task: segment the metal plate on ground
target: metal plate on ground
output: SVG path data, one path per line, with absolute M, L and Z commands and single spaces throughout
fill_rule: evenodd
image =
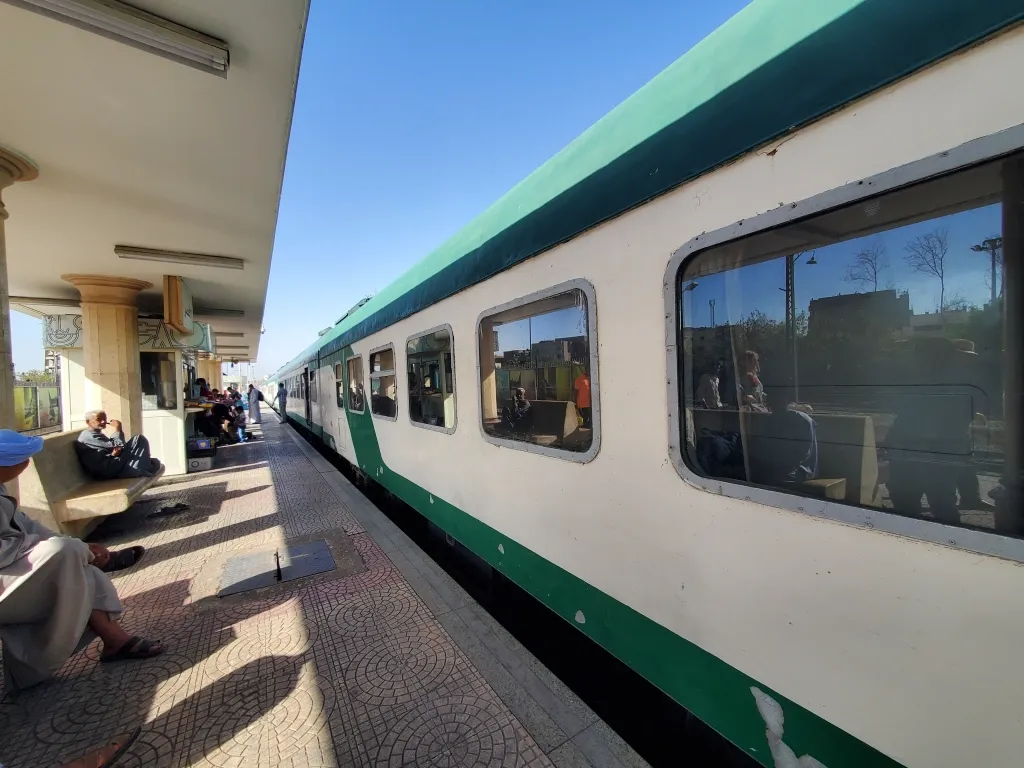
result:
M 276 551 L 271 550 L 232 557 L 226 562 L 223 570 L 218 593 L 218 597 L 223 597 L 245 591 L 272 586 L 278 583 L 278 556 Z
M 317 574 L 333 571 L 336 566 L 326 540 L 319 540 L 309 543 L 284 547 L 279 550 L 280 580 L 286 582 L 296 579 Z

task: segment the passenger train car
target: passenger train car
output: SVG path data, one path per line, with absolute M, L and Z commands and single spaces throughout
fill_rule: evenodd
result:
M 1024 244 L 1024 5 L 1018 0 L 755 0 L 397 281 L 349 313 L 270 380 L 268 401 L 282 382 L 289 391 L 288 417 L 639 673 L 762 765 L 893 766 L 1011 766 L 1024 755 L 1024 550 L 1021 493 L 1021 326 Z

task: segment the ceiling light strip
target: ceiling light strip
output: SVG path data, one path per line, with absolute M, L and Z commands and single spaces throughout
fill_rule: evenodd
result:
M 238 258 L 205 254 L 172 251 L 121 245 L 115 245 L 114 252 L 120 259 L 148 261 L 183 264 L 201 267 L 208 267 L 243 270 L 245 264 L 244 260 Z
M 226 77 L 230 59 L 229 49 L 225 42 L 151 14 L 117 0 L 0 0 L 14 6 L 38 13 L 177 62 L 211 73 Z

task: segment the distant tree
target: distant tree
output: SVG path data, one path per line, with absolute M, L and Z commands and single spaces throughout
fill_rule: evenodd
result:
M 863 285 L 870 285 L 873 292 L 877 291 L 881 272 L 889 266 L 886 254 L 886 248 L 884 242 L 875 242 L 864 247 L 855 255 L 853 261 L 848 267 L 844 280 L 848 282 L 859 283 Z
M 21 382 L 33 384 L 50 384 L 54 383 L 54 378 L 48 372 L 37 370 L 31 370 L 16 375 L 16 379 Z
M 946 227 L 939 227 L 908 242 L 905 247 L 906 252 L 905 261 L 910 268 L 923 274 L 936 277 L 940 284 L 939 310 L 941 315 L 945 307 L 945 263 L 949 248 L 948 231 Z
M 945 303 L 942 308 L 942 312 L 976 311 L 980 309 L 977 305 L 965 298 L 961 292 L 957 289 Z

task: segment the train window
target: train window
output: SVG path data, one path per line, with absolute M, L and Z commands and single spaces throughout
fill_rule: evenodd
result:
M 395 361 L 395 354 L 393 346 L 370 351 L 370 371 L 371 411 L 376 416 L 393 420 L 397 419 L 397 401 Z
M 348 410 L 353 412 L 362 413 L 365 409 L 365 395 L 363 383 L 363 368 L 361 356 L 348 358 L 347 364 L 348 382 Z
M 515 448 L 588 462 L 596 454 L 599 444 L 599 412 L 596 351 L 597 347 L 593 289 L 587 281 L 576 280 L 513 302 L 485 313 L 478 321 L 481 383 L 481 416 L 484 435 L 489 441 Z
M 456 426 L 456 408 L 453 358 L 452 333 L 450 326 L 441 326 L 408 339 L 406 353 L 409 394 L 409 418 L 414 424 L 452 433 Z
M 337 404 L 338 408 L 344 408 L 344 401 L 343 397 L 344 393 L 343 372 L 341 363 L 336 363 L 334 367 L 334 372 L 336 380 L 336 390 Z
M 682 262 L 676 276 L 680 457 L 696 476 L 745 484 L 744 496 L 787 506 L 785 494 L 752 495 L 751 485 L 788 494 L 881 511 L 906 518 L 1011 535 L 1024 535 L 1019 497 L 1021 428 L 1020 327 L 1005 328 L 1009 318 L 1021 319 L 1012 265 L 1003 266 L 1003 221 L 1015 220 L 1015 232 L 1024 231 L 1024 206 L 1003 210 L 1009 164 L 1024 168 L 1019 158 L 983 164 L 702 250 Z

